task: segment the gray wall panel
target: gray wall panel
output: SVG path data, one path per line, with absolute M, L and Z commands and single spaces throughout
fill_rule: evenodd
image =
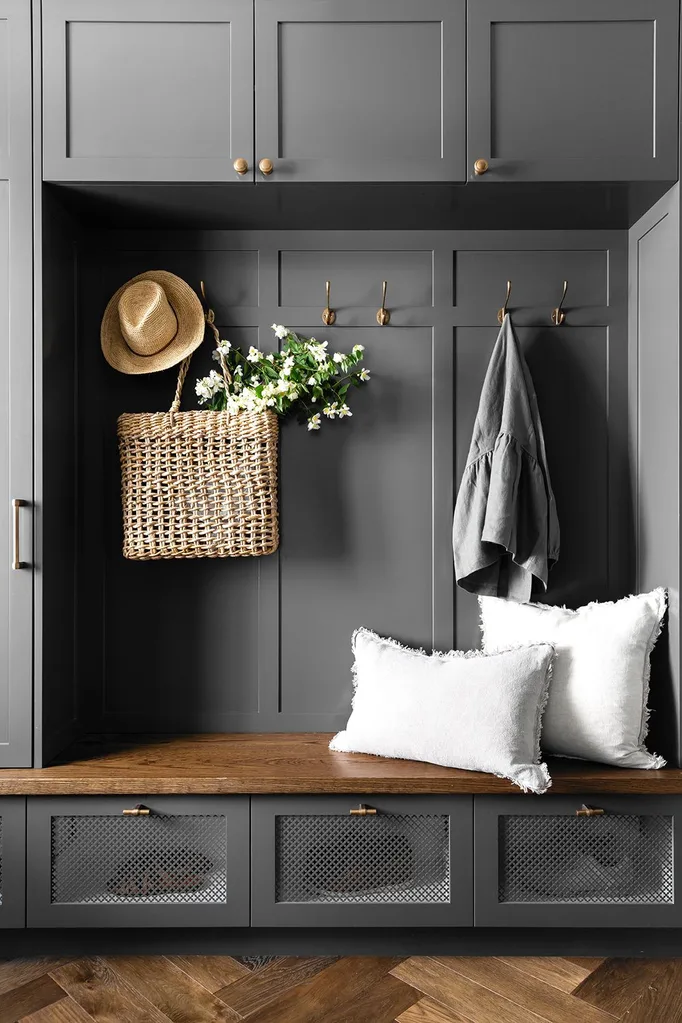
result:
M 680 478 L 679 409 L 679 186 L 675 186 L 630 230 L 630 304 L 631 432 L 633 469 L 635 480 L 636 562 L 637 588 L 645 591 L 661 584 L 669 588 L 668 628 L 656 649 L 652 682 L 652 700 L 664 712 L 652 719 L 652 736 L 665 754 L 680 763 L 679 489 Z
M 475 601 L 454 588 L 451 547 L 452 510 L 487 361 L 497 334 L 496 312 L 503 299 L 505 274 L 518 280 L 520 334 L 538 390 L 564 538 L 561 562 L 552 575 L 547 600 L 574 604 L 621 595 L 631 589 L 628 520 L 619 525 L 631 492 L 619 460 L 626 427 L 626 234 L 590 232 L 177 232 L 113 232 L 94 237 L 80 258 L 82 309 L 79 355 L 82 462 L 88 469 L 80 484 L 83 518 L 79 635 L 83 689 L 93 725 L 113 730 L 332 730 L 344 724 L 350 699 L 351 632 L 361 624 L 424 648 L 479 645 Z M 174 371 L 139 378 L 121 376 L 105 365 L 95 339 L 107 297 L 127 278 L 152 265 L 182 273 L 196 288 L 203 277 L 226 336 L 234 343 L 273 348 L 272 322 L 296 325 L 341 350 L 362 342 L 373 377 L 366 390 L 352 394 L 353 417 L 312 435 L 293 422 L 281 432 L 281 551 L 264 559 L 135 564 L 123 562 L 115 421 L 119 412 L 168 408 L 175 382 Z M 570 285 L 567 321 L 560 329 L 547 325 L 565 273 Z M 186 386 L 185 408 L 195 407 L 193 380 L 211 366 L 209 346 L 195 355 Z M 337 325 L 326 329 L 320 321 L 326 276 L 330 275 Z M 389 281 L 390 326 L 380 329 L 375 319 L 383 277 Z

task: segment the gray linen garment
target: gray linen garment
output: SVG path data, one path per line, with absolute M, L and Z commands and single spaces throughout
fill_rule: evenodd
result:
M 453 540 L 456 579 L 459 586 L 472 593 L 529 601 L 534 584 L 546 591 L 549 569 L 559 556 L 559 524 L 547 465 L 543 433 L 532 380 L 507 313 L 495 345 L 484 381 L 466 467 L 461 482 L 454 513 Z

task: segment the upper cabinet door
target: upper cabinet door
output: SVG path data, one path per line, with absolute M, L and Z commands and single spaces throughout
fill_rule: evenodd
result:
M 198 181 L 253 180 L 253 25 L 252 0 L 43 0 L 44 177 L 49 180 L 132 181 Z M 234 160 L 244 160 L 249 168 L 239 176 L 233 167 Z
M 30 4 L 23 0 L 0 0 L 0 538 L 0 717 L 0 768 L 32 766 L 33 524 L 33 348 L 32 325 L 33 280 L 32 259 L 32 117 Z
M 268 181 L 463 181 L 465 176 L 465 5 L 463 0 L 256 0 L 256 161 L 270 160 Z
M 470 0 L 468 10 L 468 179 L 482 182 L 558 180 L 674 180 L 677 176 L 678 0 Z M 486 159 L 489 169 L 477 178 L 473 163 Z

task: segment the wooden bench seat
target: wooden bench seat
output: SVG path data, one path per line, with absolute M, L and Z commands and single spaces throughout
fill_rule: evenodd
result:
M 519 789 L 502 779 L 486 774 L 445 768 L 418 762 L 386 759 L 359 754 L 332 753 L 328 749 L 329 733 L 249 734 L 242 733 L 189 736 L 90 737 L 66 751 L 53 765 L 43 769 L 0 769 L 0 795 L 154 794 L 173 793 L 200 794 L 332 793 L 383 794 L 521 794 Z M 553 780 L 552 793 L 682 794 L 682 769 L 667 768 L 658 771 L 622 769 L 555 758 L 549 764 Z

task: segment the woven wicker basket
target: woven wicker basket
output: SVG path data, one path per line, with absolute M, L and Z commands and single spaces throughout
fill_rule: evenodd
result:
M 275 552 L 279 541 L 277 495 L 278 475 L 278 418 L 272 411 L 252 412 L 178 411 L 183 384 L 190 359 L 181 365 L 175 399 L 168 413 L 121 414 L 117 423 L 122 475 L 123 557 L 140 560 L 211 557 L 260 556 Z

